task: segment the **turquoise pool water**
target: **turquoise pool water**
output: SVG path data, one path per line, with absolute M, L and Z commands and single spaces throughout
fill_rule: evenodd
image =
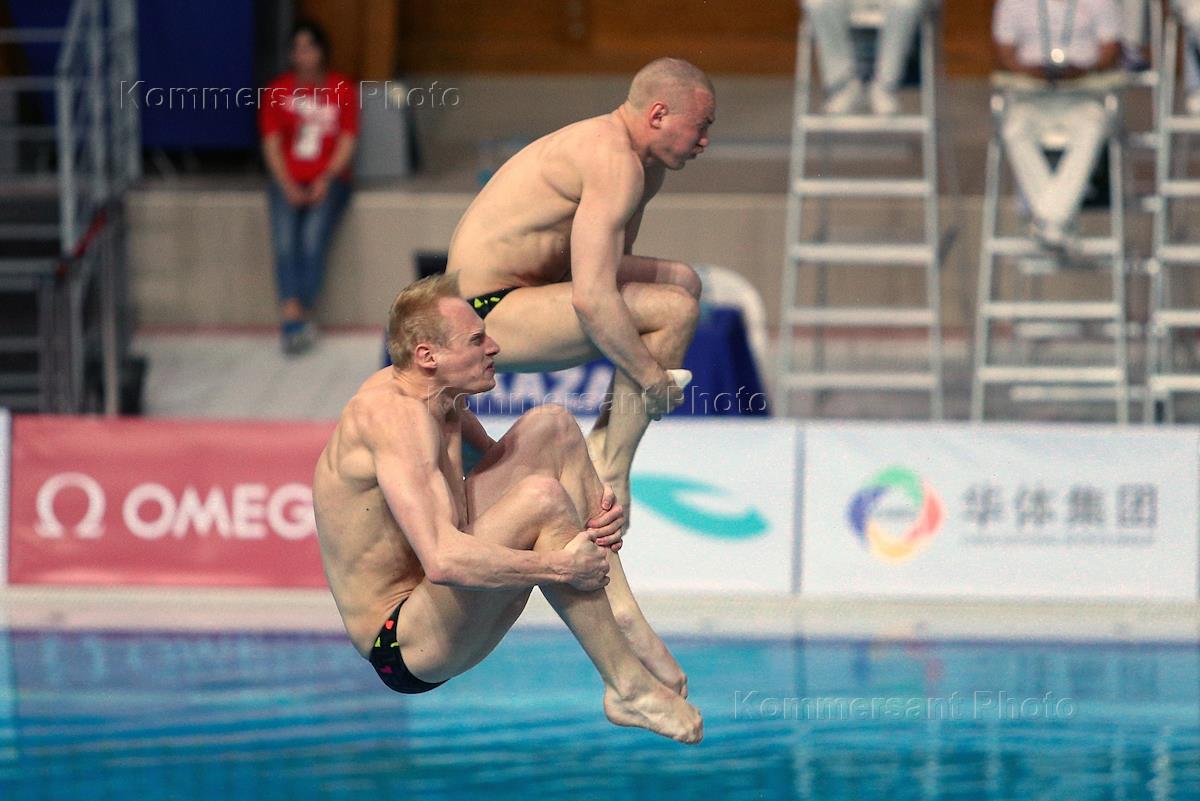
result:
M 1178 645 L 671 640 L 706 719 L 706 740 L 694 749 L 607 724 L 601 713 L 599 683 L 573 640 L 563 631 L 516 631 L 482 666 L 429 695 L 405 698 L 388 692 L 342 637 L 300 635 L 0 632 L 0 799 L 226 800 L 275 799 L 664 799 L 1115 799 L 1200 799 L 1200 648 Z

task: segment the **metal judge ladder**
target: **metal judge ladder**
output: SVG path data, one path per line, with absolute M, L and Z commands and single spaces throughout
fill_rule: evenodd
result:
M 808 19 L 802 19 L 798 35 L 794 99 L 794 124 L 791 148 L 776 390 L 785 411 L 794 392 L 859 391 L 906 391 L 928 393 L 931 419 L 942 418 L 943 382 L 940 277 L 936 96 L 938 21 L 937 5 L 931 3 L 919 26 L 920 113 L 894 116 L 828 115 L 814 112 L 812 99 L 813 35 Z M 825 331 L 864 326 L 900 330 L 926 330 L 928 340 L 927 369 L 868 371 L 830 368 L 825 361 Z M 818 225 L 805 227 L 806 200 L 826 203 L 835 198 L 877 198 L 881 217 L 897 203 L 921 202 L 923 217 L 922 240 L 908 243 L 890 242 L 895 230 L 884 230 L 870 241 L 829 241 Z M 807 162 L 813 138 L 828 149 L 882 135 L 921 149 L 920 176 L 836 178 L 810 174 Z M 829 305 L 823 295 L 830 269 L 853 270 L 867 264 L 904 270 L 925 284 L 925 305 L 916 306 Z M 806 366 L 797 364 L 794 336 L 797 328 L 811 328 L 815 333 L 815 355 Z M 853 28 L 881 28 L 883 14 L 874 10 L 855 10 L 851 16 Z M 802 272 L 815 269 L 818 289 L 812 301 L 800 303 L 797 297 Z
M 1030 296 L 1031 279 L 1061 274 L 1057 266 L 1035 267 L 1045 255 L 1040 245 L 1027 234 L 1002 234 L 999 216 L 1005 151 L 1000 132 L 1005 109 L 1014 96 L 1055 91 L 1043 82 L 1001 73 L 993 76 L 994 93 L 991 100 L 994 128 L 987 150 L 971 405 L 971 420 L 984 420 L 989 387 L 1008 388 L 1010 400 L 1051 400 L 1059 403 L 1104 401 L 1114 403 L 1117 422 L 1127 422 L 1129 393 L 1125 293 L 1125 178 L 1121 130 L 1111 131 L 1106 148 L 1109 167 L 1109 235 L 1080 238 L 1078 258 L 1107 267 L 1094 269 L 1099 281 L 1107 271 L 1110 283 L 1107 299 L 1040 300 Z M 1047 344 L 1047 338 L 1031 332 L 1030 325 L 1041 325 L 1054 332 L 1051 338 L 1069 342 L 1073 336 L 1058 332 L 1082 325 L 1103 326 L 1112 350 L 1107 364 L 1017 363 L 1000 361 L 994 347 L 997 328 L 1003 326 L 1013 332 L 1014 342 Z M 1122 111 L 1119 93 L 1126 83 L 1123 75 L 1115 74 L 1080 80 L 1070 91 L 1101 97 L 1114 127 L 1120 126 Z M 1021 297 L 1012 297 L 1012 290 L 1004 291 L 1000 271 L 1011 278 L 1013 269 L 1023 276 Z
M 1173 240 L 1173 221 L 1180 216 L 1175 210 L 1176 201 L 1200 201 L 1200 180 L 1187 175 L 1188 148 L 1180 146 L 1179 138 L 1200 136 L 1200 117 L 1185 115 L 1177 106 L 1177 72 L 1181 46 L 1193 46 L 1173 11 L 1167 17 L 1164 28 L 1157 109 L 1158 146 L 1156 167 L 1158 206 L 1153 229 L 1154 256 L 1148 266 L 1151 278 L 1149 329 L 1147 333 L 1147 388 L 1144 407 L 1145 422 L 1154 422 L 1158 405 L 1162 403 L 1163 419 L 1174 422 L 1174 403 L 1177 393 L 1200 393 L 1200 367 L 1175 363 L 1172 347 L 1179 333 L 1188 332 L 1193 340 L 1200 334 L 1200 308 L 1180 304 L 1172 298 L 1171 277 L 1200 268 L 1200 242 Z

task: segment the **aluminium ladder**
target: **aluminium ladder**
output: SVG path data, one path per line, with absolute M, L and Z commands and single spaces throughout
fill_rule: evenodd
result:
M 113 415 L 118 411 L 121 358 L 127 353 L 131 328 L 124 302 L 123 197 L 140 173 L 141 145 L 137 105 L 110 102 L 113 88 L 136 79 L 137 36 L 135 0 L 72 0 L 63 27 L 12 27 L 0 29 L 0 47 L 23 48 L 32 75 L 0 76 L 0 405 L 19 412 L 76 413 L 95 410 L 100 404 L 91 370 L 98 355 L 104 410 Z
M 1161 138 L 1158 128 L 1158 109 L 1160 100 L 1161 76 L 1163 60 L 1162 48 L 1163 8 L 1160 0 L 1149 0 L 1145 8 L 1150 54 L 1148 69 L 1130 73 L 1128 77 L 1127 96 L 1134 90 L 1148 90 L 1151 111 L 1150 128 L 1145 130 L 1136 130 L 1132 127 L 1126 127 L 1126 142 L 1130 150 L 1130 164 L 1126 171 L 1128 176 L 1133 170 L 1134 153 L 1143 152 L 1153 157 L 1157 168 L 1157 155 Z M 1130 208 L 1156 214 L 1159 207 L 1159 197 L 1157 191 L 1145 196 L 1137 197 L 1136 205 L 1131 201 Z M 1136 269 L 1131 260 L 1130 269 Z M 1146 255 L 1148 259 L 1153 257 L 1153 253 Z
M 1149 264 L 1150 279 L 1150 316 L 1146 350 L 1146 392 L 1143 412 L 1146 423 L 1154 422 L 1160 403 L 1165 421 L 1174 423 L 1176 395 L 1180 393 L 1200 393 L 1200 370 L 1176 365 L 1171 348 L 1180 333 L 1193 339 L 1200 334 L 1200 308 L 1179 305 L 1172 299 L 1171 276 L 1173 272 L 1191 271 L 1200 265 L 1200 242 L 1173 239 L 1172 221 L 1175 202 L 1200 200 L 1200 180 L 1187 176 L 1187 149 L 1177 149 L 1176 138 L 1200 136 L 1200 118 L 1183 114 L 1177 108 L 1177 74 L 1181 46 L 1196 46 L 1172 11 L 1167 16 L 1163 31 L 1161 81 L 1156 111 L 1159 138 L 1156 169 L 1158 207 L 1153 226 L 1154 257 Z
M 794 98 L 794 122 L 791 148 L 780 322 L 778 374 L 775 388 L 786 414 L 793 391 L 820 392 L 832 390 L 928 392 L 931 418 L 941 419 L 943 397 L 940 268 L 941 253 L 940 240 L 936 108 L 938 3 L 930 3 L 920 22 L 920 113 L 880 116 L 865 114 L 829 115 L 813 112 L 811 95 L 813 36 L 808 18 L 801 20 L 798 38 Z M 921 241 L 896 245 L 887 241 L 894 231 L 885 231 L 872 241 L 826 241 L 822 231 L 806 232 L 803 217 L 805 200 L 827 201 L 836 198 L 874 198 L 884 201 L 922 201 L 924 221 Z M 927 370 L 879 371 L 829 369 L 824 360 L 823 331 L 865 326 L 928 331 Z M 910 142 L 917 141 L 922 152 L 920 177 L 831 178 L 811 175 L 808 170 L 809 137 L 826 135 L 825 147 L 867 136 L 880 134 Z M 919 306 L 829 305 L 822 292 L 830 267 L 854 268 L 865 264 L 912 271 L 922 269 L 926 304 Z M 797 327 L 810 327 L 816 331 L 816 355 L 809 367 L 796 366 L 794 333 Z M 797 305 L 799 272 L 810 267 L 817 269 L 818 296 L 813 303 Z M 855 10 L 851 17 L 853 28 L 880 28 L 884 19 L 879 11 Z
M 989 387 L 1008 387 L 1012 400 L 1021 400 L 1021 390 L 1027 391 L 1025 399 L 1061 401 L 1107 401 L 1115 403 L 1115 418 L 1123 424 L 1129 420 L 1128 343 L 1125 304 L 1125 176 L 1121 122 L 1122 106 L 1118 92 L 1128 83 L 1124 75 L 1105 75 L 1079 81 L 1061 92 L 1102 97 L 1111 125 L 1105 149 L 1109 168 L 1109 235 L 1080 237 L 1076 246 L 1080 259 L 1108 262 L 1111 290 L 1107 299 L 1039 300 L 1027 291 L 1015 298 L 1000 291 L 997 273 L 1005 273 L 1001 259 L 1013 259 L 1026 290 L 1030 279 L 1062 274 L 1060 269 L 1034 266 L 1047 255 L 1039 243 L 1026 234 L 1000 233 L 999 213 L 1004 151 L 1001 129 L 1005 108 L 1016 95 L 1047 92 L 1045 82 L 1004 74 L 993 75 L 994 92 L 990 103 L 994 124 L 987 150 L 977 304 L 970 419 L 984 420 Z M 1032 325 L 1053 331 L 1091 325 L 1105 326 L 1112 341 L 1111 365 L 1047 364 L 1014 363 L 994 360 L 993 343 L 996 325 L 1008 326 L 1016 341 Z M 1049 337 L 1030 335 L 1041 343 Z

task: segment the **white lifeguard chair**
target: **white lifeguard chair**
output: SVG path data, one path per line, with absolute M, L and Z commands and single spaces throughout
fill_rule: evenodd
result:
M 798 35 L 784 261 L 782 282 L 777 379 L 775 383 L 777 406 L 787 415 L 793 392 L 825 393 L 831 390 L 927 392 L 931 419 L 942 418 L 943 374 L 940 273 L 942 256 L 939 199 L 937 92 L 940 5 L 933 1 L 926 6 L 919 28 L 919 111 L 890 116 L 860 114 L 830 115 L 814 111 L 812 102 L 813 32 L 807 17 L 801 20 Z M 863 326 L 926 331 L 928 344 L 925 370 L 867 370 L 830 367 L 825 357 L 824 332 Z M 831 199 L 874 198 L 890 206 L 879 214 L 881 221 L 889 218 L 897 203 L 919 203 L 923 220 L 919 237 L 897 243 L 894 223 L 870 240 L 829 241 L 824 225 L 805 226 L 806 202 L 817 201 L 825 211 Z M 835 146 L 859 144 L 873 136 L 904 142 L 920 150 L 919 172 L 902 178 L 894 175 L 833 177 L 825 170 L 810 172 L 808 161 L 813 137 L 823 137 L 824 153 Z M 865 266 L 886 267 L 921 276 L 925 286 L 924 303 L 917 305 L 830 304 L 824 294 L 831 270 L 855 270 Z M 881 28 L 883 13 L 869 3 L 856 3 L 851 16 L 852 28 Z M 816 331 L 814 356 L 807 365 L 797 365 L 794 334 L 799 326 Z M 816 296 L 802 303 L 797 298 L 802 272 L 815 271 Z
M 971 399 L 971 420 L 985 419 L 989 388 L 1008 388 L 1011 401 L 1044 401 L 1058 404 L 1108 402 L 1115 404 L 1115 420 L 1127 423 L 1129 410 L 1128 343 L 1126 306 L 1125 169 L 1121 92 L 1130 84 L 1124 73 L 1115 72 L 1078 79 L 1053 88 L 1044 81 L 1006 73 L 994 74 L 991 111 L 995 125 L 987 149 Z M 1110 216 L 1107 235 L 1082 237 L 1076 241 L 1075 256 L 1098 276 L 1109 276 L 1109 290 L 1086 297 L 1059 297 L 1049 301 L 1042 297 L 1045 281 L 1067 272 L 1026 232 L 1001 232 L 1000 213 L 1005 155 L 1000 126 L 1007 106 L 1016 97 L 1052 91 L 1101 98 L 1110 121 L 1106 150 L 1109 174 L 1108 208 Z M 1032 357 L 1047 345 L 1071 343 L 1085 330 L 1099 333 L 1111 346 L 1111 352 L 1102 364 L 1046 363 Z M 1023 352 L 1021 359 L 1000 359 L 994 349 L 996 328 L 1006 326 Z M 1061 142 L 1043 140 L 1042 147 L 1054 150 Z

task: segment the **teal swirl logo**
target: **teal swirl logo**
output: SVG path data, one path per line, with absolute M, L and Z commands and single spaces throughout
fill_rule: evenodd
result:
M 658 474 L 638 474 L 633 476 L 631 490 L 636 502 L 647 507 L 663 517 L 700 535 L 728 540 L 747 539 L 765 534 L 769 527 L 768 520 L 756 509 L 751 507 L 736 513 L 720 513 L 696 504 L 696 498 L 726 498 L 730 494 L 722 488 L 694 479 L 674 475 Z

